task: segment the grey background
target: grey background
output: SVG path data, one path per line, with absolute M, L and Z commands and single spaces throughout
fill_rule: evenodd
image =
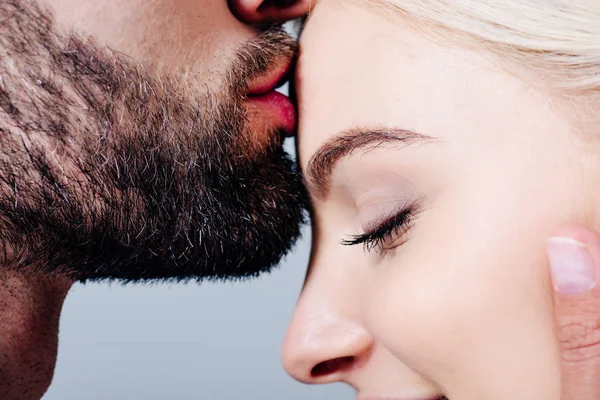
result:
M 53 383 L 43 400 L 75 400 L 188 399 L 233 400 L 242 399 L 337 400 L 353 398 L 353 391 L 343 385 L 305 386 L 289 378 L 280 364 L 280 347 L 303 281 L 309 254 L 310 232 L 306 228 L 304 238 L 276 271 L 257 280 L 241 283 L 162 285 L 141 285 L 99 284 L 77 285 L 70 292 L 65 303 L 61 320 L 58 362 Z M 293 142 L 287 141 L 286 146 L 291 151 Z

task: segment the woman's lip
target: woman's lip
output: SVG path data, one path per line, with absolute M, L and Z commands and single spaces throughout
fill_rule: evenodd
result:
M 289 97 L 281 93 L 272 90 L 264 94 L 248 96 L 247 99 L 253 106 L 259 108 L 267 120 L 266 122 L 273 125 L 274 128 L 282 130 L 285 134 L 289 136 L 294 134 L 297 126 L 297 117 L 295 108 Z

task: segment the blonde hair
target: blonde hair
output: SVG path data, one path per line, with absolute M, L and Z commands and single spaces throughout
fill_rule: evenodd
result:
M 527 74 L 541 81 L 554 94 L 565 98 L 584 100 L 585 105 L 578 101 L 578 118 L 584 118 L 588 124 L 593 119 L 596 130 L 600 130 L 600 37 L 600 0 L 368 0 L 377 6 L 388 8 L 401 15 L 423 34 L 435 35 L 438 40 L 446 41 L 457 36 L 464 38 L 462 42 L 483 46 L 501 59 L 509 61 L 512 70 L 526 70 Z

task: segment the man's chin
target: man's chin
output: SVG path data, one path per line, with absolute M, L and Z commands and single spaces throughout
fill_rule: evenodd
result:
M 198 187 L 205 195 L 192 191 L 188 194 L 190 201 L 169 202 L 178 210 L 172 213 L 180 218 L 168 218 L 161 216 L 159 210 L 141 215 L 137 225 L 153 227 L 154 234 L 147 240 L 132 240 L 125 245 L 121 238 L 134 235 L 135 229 L 129 232 L 106 229 L 85 236 L 95 239 L 70 248 L 63 258 L 73 260 L 85 260 L 78 264 L 72 264 L 73 277 L 79 281 L 118 281 L 126 283 L 238 280 L 255 277 L 272 269 L 291 249 L 300 236 L 305 217 L 305 196 L 299 176 L 293 169 L 293 163 L 280 151 L 258 165 L 248 162 L 245 173 L 237 172 L 221 175 L 218 180 L 227 181 Z M 195 207 L 199 211 L 188 213 Z

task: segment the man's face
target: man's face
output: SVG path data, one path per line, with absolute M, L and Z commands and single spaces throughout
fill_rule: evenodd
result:
M 293 164 L 281 148 L 283 136 L 295 131 L 296 117 L 291 101 L 272 90 L 286 74 L 295 52 L 295 45 L 280 29 L 269 24 L 297 17 L 305 13 L 308 3 L 243 0 L 165 0 L 139 1 L 115 0 L 0 0 L 0 215 L 0 399 L 38 399 L 51 381 L 56 354 L 58 319 L 63 299 L 72 281 L 115 279 L 125 281 L 238 278 L 253 276 L 274 266 L 297 238 L 303 217 L 303 189 Z
M 3 250 L 0 263 L 9 268 L 27 266 L 64 274 L 76 280 L 105 279 L 137 280 L 236 277 L 252 276 L 274 265 L 297 238 L 302 216 L 302 189 L 292 163 L 282 149 L 283 135 L 295 131 L 295 112 L 290 100 L 272 90 L 289 69 L 296 46 L 278 26 L 260 30 L 238 22 L 225 1 L 164 0 L 151 2 L 50 0 L 39 5 L 30 1 L 1 1 L 2 27 L 0 74 L 3 79 L 1 97 L 0 209 Z

